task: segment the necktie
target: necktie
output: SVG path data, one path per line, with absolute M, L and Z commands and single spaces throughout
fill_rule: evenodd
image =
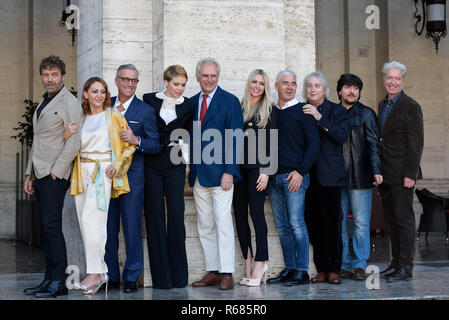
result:
M 207 108 L 207 104 L 206 100 L 208 96 L 206 93 L 204 96 L 203 94 L 203 99 L 201 105 L 200 118 L 200 122 L 202 123 L 206 114 Z
M 118 111 L 123 112 L 125 111 L 125 109 L 123 105 L 121 103 L 117 108 Z

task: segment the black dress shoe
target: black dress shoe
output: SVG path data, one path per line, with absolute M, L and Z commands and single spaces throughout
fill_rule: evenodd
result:
M 309 275 L 307 271 L 298 271 L 296 275 L 295 276 L 284 283 L 285 286 L 302 285 L 310 283 L 310 280 Z
M 380 276 L 385 278 L 390 276 L 398 271 L 398 269 L 400 268 L 389 265 L 386 269 L 380 272 Z
M 55 298 L 59 296 L 66 295 L 68 294 L 68 290 L 65 285 L 65 281 L 50 281 L 46 287 L 39 291 L 35 293 L 35 297 L 40 298 Z
M 393 282 L 408 281 L 412 279 L 412 272 L 404 268 L 401 268 L 387 278 L 387 282 Z
M 267 280 L 267 284 L 275 284 L 284 283 L 291 279 L 297 275 L 298 271 L 294 269 L 283 269 L 277 278 L 271 278 Z
M 124 287 L 124 292 L 126 293 L 130 293 L 137 292 L 138 286 L 137 282 L 125 282 Z
M 24 289 L 24 293 L 29 295 L 33 295 L 37 292 L 40 291 L 46 287 L 50 282 L 50 280 L 44 280 L 37 286 L 32 288 L 28 288 Z

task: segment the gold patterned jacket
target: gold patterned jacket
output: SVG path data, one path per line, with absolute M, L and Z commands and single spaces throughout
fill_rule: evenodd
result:
M 106 121 L 112 148 L 112 165 L 118 172 L 112 183 L 111 198 L 116 198 L 122 194 L 131 192 L 130 190 L 127 173 L 132 161 L 132 156 L 135 151 L 135 146 L 120 139 L 120 131 L 127 129 L 127 123 L 125 118 L 120 112 L 114 111 L 110 108 L 106 108 Z M 73 196 L 83 192 L 82 183 L 80 154 L 79 151 L 74 163 L 71 182 L 70 193 Z

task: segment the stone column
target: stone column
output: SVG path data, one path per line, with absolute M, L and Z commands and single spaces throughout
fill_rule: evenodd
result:
M 78 45 L 78 87 L 80 92 L 86 80 L 93 76 L 102 76 L 107 83 L 112 96 L 118 94 L 114 81 L 116 70 L 122 64 L 131 63 L 135 64 L 140 73 L 140 80 L 136 94 L 141 97 L 143 93 L 151 91 L 153 87 L 152 66 L 152 44 L 153 40 L 152 15 L 153 0 L 132 0 L 128 1 L 112 0 L 105 1 L 85 0 L 79 0 L 80 16 L 80 25 Z
M 78 35 L 78 96 L 80 97 L 85 81 L 92 76 L 102 77 L 107 83 L 112 96 L 118 95 L 114 81 L 116 70 L 121 64 L 134 63 L 140 72 L 140 80 L 136 94 L 140 98 L 143 93 L 152 91 L 153 86 L 152 63 L 152 44 L 153 40 L 152 15 L 153 0 L 133 0 L 128 1 L 110 0 L 106 1 L 88 0 L 79 0 L 78 4 L 80 11 L 80 27 Z M 74 203 L 70 196 L 66 196 L 64 212 L 64 233 L 66 238 L 69 264 L 73 264 L 79 266 L 81 278 L 85 275 L 85 265 L 84 250 L 80 234 Z M 125 244 L 121 231 L 120 238 L 119 260 L 122 269 L 126 258 Z M 148 261 L 144 229 L 142 235 L 143 239 L 145 259 Z M 140 281 L 143 285 L 143 272 Z
M 176 0 L 174 1 L 155 1 L 158 5 L 153 7 L 153 17 L 158 16 L 153 21 L 155 35 L 153 46 L 153 69 L 154 89 L 162 89 L 162 72 L 165 67 L 172 64 L 182 64 L 186 69 L 189 76 L 185 96 L 191 96 L 197 93 L 200 88 L 195 78 L 195 69 L 197 61 L 204 57 L 214 57 L 220 62 L 222 70 L 218 85 L 241 98 L 248 74 L 255 68 L 261 68 L 268 72 L 271 82 L 271 88 L 273 92 L 276 73 L 287 68 L 294 70 L 298 76 L 298 96 L 301 97 L 302 79 L 308 73 L 315 70 L 315 61 L 314 0 L 302 1 L 295 0 L 283 1 L 266 0 L 258 1 L 218 1 Z M 186 203 L 185 220 L 187 237 L 186 242 L 189 265 L 189 281 L 195 281 L 204 275 L 204 258 L 196 227 L 196 212 L 191 192 L 187 187 L 185 196 Z M 273 222 L 270 204 L 267 197 L 265 209 L 269 232 L 270 273 L 274 274 L 280 271 L 284 266 L 278 235 Z M 236 237 L 236 279 L 244 274 L 244 264 Z M 145 284 L 151 285 L 149 271 L 145 269 Z M 311 274 L 315 272 L 311 262 Z

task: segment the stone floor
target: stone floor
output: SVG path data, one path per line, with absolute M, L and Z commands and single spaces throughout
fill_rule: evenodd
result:
M 241 286 L 237 284 L 233 290 L 221 291 L 214 287 L 200 288 L 189 287 L 167 290 L 144 288 L 133 294 L 126 294 L 121 290 L 111 290 L 107 293 L 100 293 L 93 297 L 87 297 L 77 290 L 70 290 L 68 296 L 61 297 L 57 300 L 206 300 L 340 300 L 405 299 L 449 299 L 449 247 L 443 234 L 429 234 L 428 241 L 423 237 L 416 243 L 414 277 L 412 281 L 405 283 L 388 283 L 372 274 L 369 281 L 365 282 L 361 281 L 345 280 L 341 285 L 319 284 L 313 284 L 296 287 L 287 287 L 280 285 L 264 285 L 252 288 Z M 0 300 L 25 300 L 36 299 L 22 293 L 23 289 L 38 284 L 43 276 L 43 253 L 42 249 L 31 247 L 19 242 L 0 240 Z M 372 235 L 373 250 L 368 264 L 375 271 L 384 269 L 389 259 L 389 246 L 388 235 Z

